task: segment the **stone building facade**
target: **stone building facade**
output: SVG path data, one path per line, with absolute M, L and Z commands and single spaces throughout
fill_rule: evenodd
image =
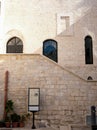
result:
M 13 100 L 15 103 L 17 113 L 23 113 L 27 112 L 28 108 L 28 88 L 40 88 L 40 111 L 36 117 L 37 122 L 42 121 L 42 120 L 46 122 L 51 126 L 64 126 L 70 124 L 86 124 L 86 116 L 90 114 L 90 107 L 93 105 L 97 106 L 97 67 L 97 36 L 96 38 L 97 32 L 96 26 L 97 20 L 97 0 L 70 0 L 36 0 L 30 1 L 20 0 L 3 0 L 1 1 L 0 40 L 0 85 L 0 118 L 4 117 L 3 116 L 4 107 L 4 80 L 5 72 L 9 70 L 8 94 L 8 98 Z M 48 57 L 43 54 L 44 51 L 43 44 L 49 41 L 56 43 L 56 56 L 57 60 L 55 61 Z M 15 52 L 11 53 L 9 46 L 13 43 L 11 39 L 15 38 L 16 43 L 19 39 L 22 44 L 22 52 L 20 53 Z

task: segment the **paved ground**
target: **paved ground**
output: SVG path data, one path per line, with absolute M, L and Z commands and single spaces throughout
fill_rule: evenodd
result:
M 37 128 L 35 129 L 28 129 L 31 130 L 56 130 L 52 128 Z M 22 130 L 29 130 L 26 128 L 24 129 Z M 21 129 L 20 128 L 20 130 L 21 130 Z
M 77 126 L 73 126 L 69 128 L 67 127 L 62 126 L 64 127 L 60 127 L 60 129 L 56 128 L 47 127 L 37 128 L 36 129 L 28 128 L 27 127 L 25 128 L 26 127 L 21 128 L 0 128 L 0 130 L 91 130 L 91 127 L 89 126 L 85 126 L 79 125 L 81 126 L 77 125 L 79 126 L 75 125 Z
M 59 129 L 55 129 L 50 127 L 49 128 L 45 127 L 47 128 L 38 128 L 34 129 L 28 128 L 0 128 L 0 130 L 57 130 Z

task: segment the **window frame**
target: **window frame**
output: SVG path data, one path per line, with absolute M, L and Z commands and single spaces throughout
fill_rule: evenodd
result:
M 23 53 L 23 43 L 22 40 L 19 37 L 17 37 L 16 36 L 9 39 L 6 46 L 6 53 Z M 13 42 L 11 43 L 11 42 Z M 15 42 L 14 42 L 15 41 Z M 12 45 L 11 45 L 12 44 Z
M 88 35 L 87 35 L 84 40 L 85 40 L 85 63 L 88 64 L 93 64 L 93 48 L 92 37 Z
M 43 44 L 43 55 L 56 62 L 58 62 L 58 45 L 57 41 L 56 41 L 52 39 L 48 39 L 44 41 Z M 54 43 L 55 47 L 53 46 L 55 48 L 56 52 L 55 57 L 55 61 L 54 58 L 52 58 L 48 56 L 45 55 L 45 44 L 48 42 L 50 41 Z

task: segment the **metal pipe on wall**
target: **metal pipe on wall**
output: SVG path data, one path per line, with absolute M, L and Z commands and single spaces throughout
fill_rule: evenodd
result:
M 5 110 L 6 104 L 8 97 L 8 78 L 9 72 L 7 70 L 5 73 L 5 80 L 4 93 L 4 110 L 3 119 L 5 119 L 6 115 L 6 111 Z

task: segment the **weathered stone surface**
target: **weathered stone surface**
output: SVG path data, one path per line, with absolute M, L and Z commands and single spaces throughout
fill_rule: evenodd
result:
M 58 63 L 62 66 L 81 66 L 79 65 L 84 66 L 85 64 L 85 43 L 84 38 L 88 35 L 92 37 L 93 47 L 93 61 L 94 67 L 92 68 L 95 69 L 96 64 L 97 66 L 97 43 L 96 45 L 97 37 L 97 31 L 96 27 L 97 19 L 96 14 L 97 16 L 97 11 L 96 9 L 97 3 L 96 1 L 88 0 L 89 1 L 83 0 L 75 0 L 75 3 L 73 0 L 69 1 L 65 0 L 51 0 L 47 1 L 43 0 L 42 1 L 34 0 L 33 1 L 27 0 L 29 1 L 21 0 L 22 1 L 13 0 L 15 1 L 9 0 L 5 0 L 7 1 L 1 1 L 1 15 L 0 19 L 1 23 L 0 30 L 0 41 L 1 45 L 0 54 L 2 53 L 6 53 L 6 47 L 7 43 L 11 38 L 15 36 L 20 38 L 22 40 L 23 44 L 23 53 L 35 53 L 42 54 L 43 52 L 43 42 L 48 39 L 53 39 L 57 41 L 58 45 Z M 94 71 L 93 72 L 91 76 L 93 75 L 95 80 Z M 84 78 L 87 78 L 87 75 L 85 74 Z M 86 72 L 84 69 L 84 73 Z M 91 73 L 86 73 L 89 74 Z M 19 1 L 19 5 L 18 4 Z
M 17 55 L 13 54 L 15 55 L 9 54 L 11 55 L 0 55 L 1 60 L 4 62 L 0 62 L 0 66 L 4 69 L 1 70 L 0 77 L 4 77 L 0 81 L 0 117 L 2 117 L 4 108 L 3 106 L 4 104 L 4 82 L 5 72 L 7 71 L 9 72 L 8 89 L 8 99 L 12 99 L 14 101 L 15 111 L 20 114 L 21 113 L 27 113 L 28 107 L 28 88 L 40 88 L 40 112 L 37 113 L 35 117 L 36 118 L 36 122 L 40 122 L 38 121 L 43 120 L 46 122 L 50 125 L 57 126 L 68 124 L 85 123 L 85 121 L 86 115 L 90 114 L 90 107 L 93 105 L 97 105 L 97 100 L 96 102 L 97 94 L 97 88 L 96 90 L 97 85 L 96 82 L 87 82 L 87 81 L 80 78 L 76 75 L 62 68 L 58 65 L 51 61 L 46 58 L 45 58 L 40 55 L 22 55 L 24 54 Z M 31 121 L 27 123 L 29 124 L 30 123 L 31 125 Z M 36 66 L 36 69 L 33 67 Z
M 0 120 L 3 116 L 4 106 L 4 96 L 5 76 L 5 72 L 9 70 L 8 93 L 8 98 L 14 100 L 15 110 L 18 113 L 27 113 L 28 109 L 28 88 L 40 88 L 40 111 L 36 115 L 36 122 L 44 121 L 46 123 L 54 127 L 59 127 L 60 125 L 75 124 L 80 124 L 85 122 L 86 115 L 90 115 L 90 107 L 93 105 L 97 106 L 97 28 L 96 30 L 97 22 L 97 4 L 96 0 L 32 0 L 20 0 L 1 0 L 0 31 L 0 94 Z M 43 42 L 48 39 L 52 39 L 56 41 L 58 45 L 58 63 L 55 63 L 49 59 L 44 56 L 38 55 L 43 53 Z M 8 41 L 13 37 L 17 37 L 21 39 L 23 43 L 23 54 L 6 54 L 5 56 Z M 85 63 L 85 36 L 91 36 L 93 45 L 93 64 L 89 65 Z M 93 80 L 88 80 L 89 75 Z M 26 125 L 31 126 L 31 121 Z

